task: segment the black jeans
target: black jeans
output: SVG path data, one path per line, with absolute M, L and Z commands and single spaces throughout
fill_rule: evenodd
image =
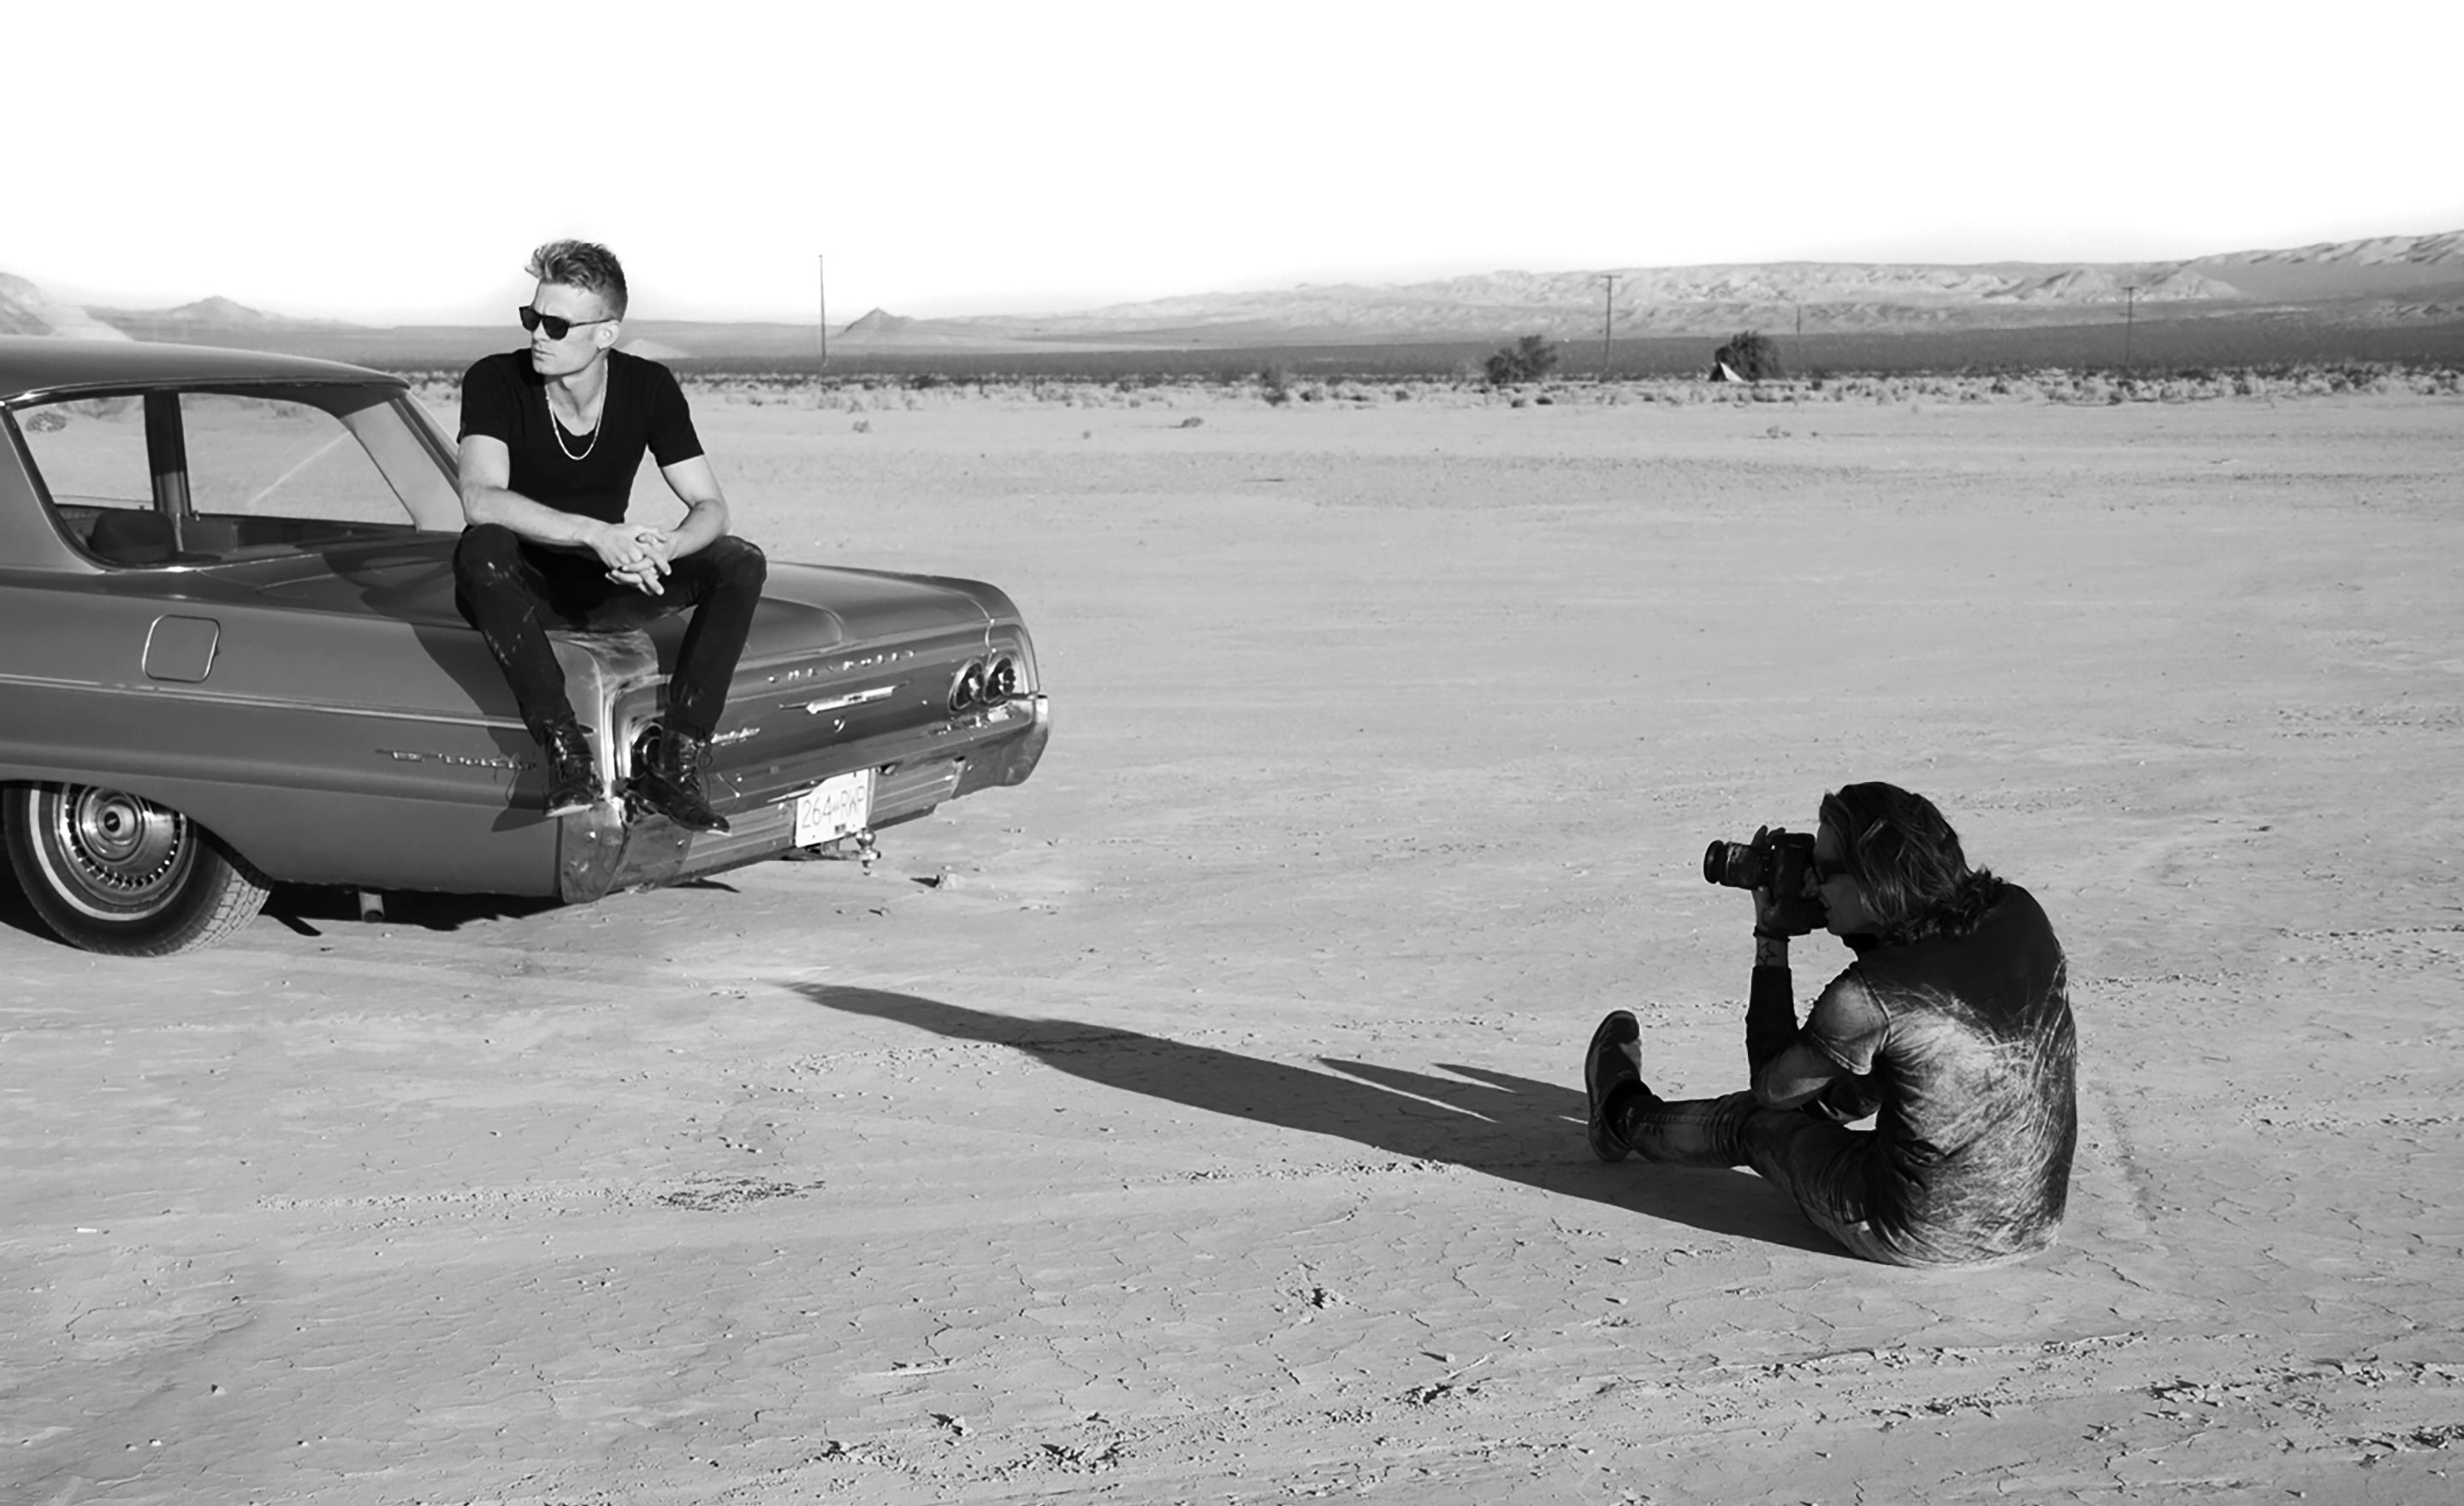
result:
M 514 692 L 523 721 L 541 742 L 546 728 L 575 717 L 547 631 L 551 626 L 599 631 L 637 628 L 678 611 L 692 611 L 670 686 L 668 723 L 675 730 L 705 739 L 715 732 L 766 579 L 766 559 L 758 546 L 736 537 L 723 537 L 702 549 L 676 559 L 658 597 L 608 580 L 596 554 L 533 545 L 499 524 L 475 524 L 462 533 L 454 558 L 457 608 L 482 634 Z

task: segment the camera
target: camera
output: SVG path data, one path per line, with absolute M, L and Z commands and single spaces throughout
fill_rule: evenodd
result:
M 1705 850 L 1703 872 L 1706 882 L 1731 888 L 1765 891 L 1773 897 L 1779 925 L 1790 934 L 1804 934 L 1823 927 L 1826 917 L 1823 905 L 1807 888 L 1815 838 L 1811 834 L 1766 827 L 1748 842 L 1713 841 Z

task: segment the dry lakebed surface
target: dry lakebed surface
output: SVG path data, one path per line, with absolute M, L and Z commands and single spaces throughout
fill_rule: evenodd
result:
M 401 895 L 366 922 L 346 895 L 287 890 L 231 945 L 165 962 L 92 958 L 51 941 L 12 894 L 0 912 L 0 1501 L 399 1505 L 1048 1501 L 1790 1502 L 2453 1501 L 2464 1444 L 2464 398 L 2409 392 L 2178 402 L 1505 402 L 1466 392 L 1271 408 L 1245 396 L 886 394 L 868 410 L 706 388 L 696 411 L 743 531 L 780 557 L 984 578 L 1013 592 L 1037 634 L 1058 730 L 1036 777 L 883 833 L 881 862 L 775 862 L 581 908 Z M 1933 795 L 1980 861 L 2035 891 L 2068 946 L 2081 1042 L 2081 1144 L 2061 1244 L 1989 1273 L 1911 1273 L 1847 1259 L 1752 1174 L 1597 1164 L 1585 1146 L 1579 1052 L 1601 1011 L 1636 1008 L 1655 1086 L 1692 1095 L 1739 1087 L 1750 906 L 1699 876 L 1705 842 L 1813 820 L 1824 789 L 1878 777 Z M 1801 1002 L 1848 957 L 1820 936 L 1794 948 Z

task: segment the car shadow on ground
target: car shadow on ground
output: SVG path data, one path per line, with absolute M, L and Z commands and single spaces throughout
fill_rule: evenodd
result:
M 1592 1156 L 1583 1134 L 1587 1111 L 1582 1091 L 1474 1067 L 1431 1063 L 1446 1075 L 1396 1067 L 1319 1057 L 1327 1072 L 1087 1022 L 1001 1014 L 883 990 L 793 982 L 783 986 L 825 1008 L 904 1024 L 952 1039 L 1005 1046 L 1085 1081 L 1212 1113 L 1348 1141 L 1397 1157 L 1451 1164 L 1562 1196 L 1596 1202 L 1700 1230 L 1851 1258 L 1804 1221 L 1787 1197 L 1749 1171 L 1601 1163 Z
M 64 945 L 41 919 L 25 897 L 22 889 L 5 863 L 0 863 L 0 925 L 46 941 Z
M 451 932 L 479 922 L 530 917 L 561 906 L 556 898 L 389 891 L 383 896 L 383 921 L 436 932 Z M 319 936 L 336 927 L 359 926 L 363 921 L 357 891 L 334 887 L 276 884 L 269 894 L 264 915 L 301 936 Z
M 558 899 L 388 891 L 384 899 L 384 920 L 446 933 L 481 921 L 525 918 L 560 906 Z M 355 890 L 277 884 L 270 892 L 262 914 L 300 936 L 320 937 L 333 928 L 363 923 Z M 55 945 L 66 946 L 32 909 L 20 887 L 0 864 L 0 925 Z

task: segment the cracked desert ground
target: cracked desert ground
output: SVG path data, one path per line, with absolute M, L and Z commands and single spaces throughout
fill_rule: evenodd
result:
M 1464 394 L 1294 406 L 1089 390 L 1087 404 L 925 393 L 863 412 L 708 390 L 697 414 L 745 531 L 777 556 L 980 577 L 1011 589 L 1037 631 L 1059 730 L 1037 776 L 884 833 L 881 864 L 780 862 L 574 910 L 401 897 L 373 923 L 338 896 L 293 892 L 223 950 L 158 963 L 92 959 L 48 941 L 14 896 L 0 903 L 0 1498 L 18 1503 L 1259 1502 L 1309 1496 L 1403 1502 L 2453 1501 L 2464 1458 L 2464 399 L 2399 394 L 2190 403 L 1491 403 Z M 2037 894 L 2068 946 L 2082 1044 L 2081 1148 L 2059 1248 L 1991 1273 L 1908 1273 L 1846 1259 L 1751 1174 L 1600 1165 L 1584 1146 L 1578 1052 L 1602 1010 L 1637 1008 L 1656 1086 L 1694 1094 L 1739 1086 L 1749 906 L 1699 877 L 1705 842 L 1812 819 L 1823 789 L 1873 777 L 1934 795 L 1979 859 Z M 1818 936 L 1795 947 L 1802 1002 L 1848 955 Z

